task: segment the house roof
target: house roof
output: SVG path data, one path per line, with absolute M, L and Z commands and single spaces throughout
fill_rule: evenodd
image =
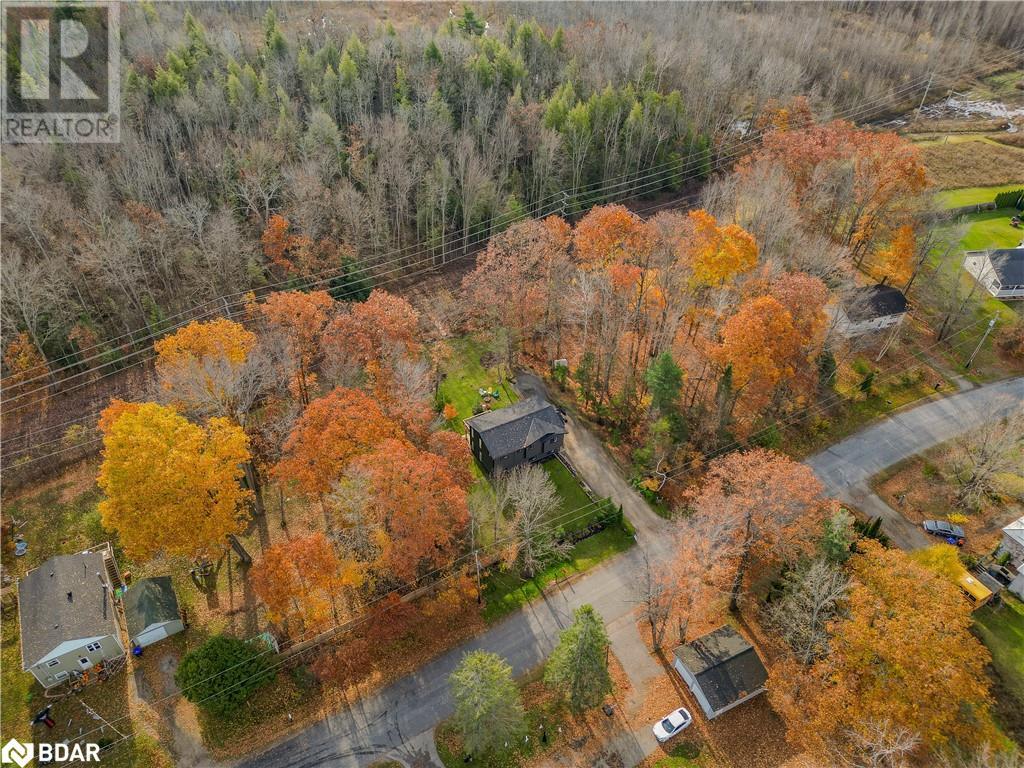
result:
M 680 646 L 675 649 L 675 656 L 694 676 L 714 712 L 719 711 L 762 688 L 767 678 L 767 672 L 753 647 L 732 626 L 724 626 L 689 643 Z
M 889 286 L 879 284 L 857 288 L 844 303 L 844 311 L 851 320 L 858 322 L 904 313 L 908 310 L 906 296 L 899 289 Z
M 118 633 L 112 597 L 103 587 L 106 582 L 106 569 L 101 551 L 54 556 L 26 575 L 18 584 L 18 598 L 23 668 L 27 670 L 44 659 L 65 643 L 83 640 L 65 648 L 64 653 L 90 641 Z
M 969 255 L 988 255 L 992 270 L 998 278 L 1002 286 L 1015 285 L 1024 285 L 1024 244 L 1015 248 L 986 250 L 969 252 Z
M 565 422 L 553 405 L 538 397 L 532 397 L 503 408 L 483 413 L 468 419 L 465 423 L 479 434 L 491 457 L 495 459 L 510 455 L 549 435 L 566 433 Z
M 138 580 L 129 588 L 123 600 L 123 604 L 129 637 L 134 638 L 151 626 L 180 619 L 177 599 L 169 575 Z
M 1022 517 L 1012 522 L 1003 528 L 1002 531 L 1004 535 L 1024 546 L 1024 515 Z

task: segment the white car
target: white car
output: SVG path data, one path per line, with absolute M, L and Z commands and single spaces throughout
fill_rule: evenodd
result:
M 661 720 L 653 726 L 653 732 L 658 742 L 662 743 L 667 741 L 686 728 L 692 723 L 692 717 L 688 710 L 684 708 L 680 708 L 667 715 Z

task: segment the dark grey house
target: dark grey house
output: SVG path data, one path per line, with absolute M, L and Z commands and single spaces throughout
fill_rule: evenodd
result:
M 494 472 L 511 469 L 522 464 L 539 461 L 553 456 L 561 449 L 566 431 L 564 419 L 555 407 L 542 399 L 534 397 L 520 401 L 504 408 L 479 414 L 465 421 L 472 453 L 487 472 Z
M 767 672 L 754 648 L 731 626 L 723 626 L 706 635 L 675 649 L 674 666 L 685 681 L 707 717 L 712 719 L 764 691 Z
M 33 675 L 45 689 L 84 674 L 98 664 L 118 659 L 124 655 L 114 598 L 114 589 L 121 586 L 120 577 L 110 560 L 112 554 L 108 546 L 99 550 L 53 557 L 27 574 L 18 584 L 18 601 L 23 669 Z
M 124 598 L 123 604 L 129 638 L 132 646 L 144 647 L 184 630 L 175 593 L 169 576 L 140 579 L 129 588 Z

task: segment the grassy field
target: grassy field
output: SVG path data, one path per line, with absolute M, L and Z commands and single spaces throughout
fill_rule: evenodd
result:
M 543 589 L 553 582 L 589 570 L 603 561 L 629 549 L 634 543 L 633 530 L 625 520 L 622 524 L 614 524 L 578 543 L 574 548 L 568 560 L 551 566 L 528 581 L 513 571 L 503 571 L 496 569 L 486 580 L 484 590 L 485 603 L 484 618 L 489 622 L 497 621 L 540 596 Z
M 1024 149 L 1004 145 L 982 136 L 967 135 L 926 141 L 919 143 L 922 158 L 932 180 L 939 189 L 954 189 L 997 184 L 1011 184 L 1024 180 Z
M 992 664 L 999 676 L 1001 690 L 997 694 L 996 715 L 1004 729 L 1014 732 L 1018 739 L 1024 737 L 1024 603 L 1004 592 L 1003 604 L 995 607 L 985 606 L 975 612 L 975 632 L 992 654 Z M 1012 697 L 1014 701 L 998 700 L 1006 697 Z
M 995 196 L 1000 193 L 1024 188 L 1024 181 L 994 186 L 969 187 L 944 190 L 936 194 L 936 199 L 943 208 L 952 208 L 994 202 Z
M 499 408 L 514 402 L 517 398 L 513 389 L 508 385 L 499 372 L 497 366 L 489 366 L 484 363 L 494 355 L 495 340 L 488 341 L 478 337 L 468 336 L 450 341 L 451 356 L 444 366 L 444 378 L 439 387 L 440 398 L 446 403 L 454 404 L 459 414 L 453 425 L 458 432 L 464 433 L 463 420 L 472 416 L 475 408 L 481 401 L 479 389 L 497 390 L 500 396 L 492 402 L 492 408 Z

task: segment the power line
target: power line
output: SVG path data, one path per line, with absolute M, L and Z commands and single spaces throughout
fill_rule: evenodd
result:
M 221 302 L 231 312 L 230 306 L 237 306 L 238 302 L 227 305 L 227 298 L 243 297 L 253 292 L 266 293 L 274 288 L 294 284 L 293 278 L 254 289 L 242 291 L 217 297 L 204 302 L 210 308 L 198 317 L 192 317 L 161 332 L 151 332 L 137 339 L 133 331 L 78 351 L 79 353 L 106 346 L 127 337 L 133 346 L 169 333 L 187 323 L 215 315 L 219 315 Z M 704 159 L 700 157 L 691 157 L 684 162 L 672 161 L 640 171 L 635 174 L 629 174 L 602 181 L 602 186 L 595 190 L 583 192 L 583 198 L 599 199 L 613 189 L 659 176 L 672 176 L 703 164 Z M 893 96 L 914 91 L 925 79 L 930 83 L 934 77 L 934 70 L 927 78 L 923 77 L 904 85 L 885 96 L 869 100 L 838 115 L 845 119 L 852 119 L 875 108 L 871 105 L 891 102 Z M 755 145 L 762 135 L 763 131 L 751 131 L 748 136 L 733 146 L 731 152 L 722 156 L 714 163 L 715 169 L 720 168 L 726 160 L 735 159 L 741 155 L 740 147 Z M 46 378 L 52 375 L 106 355 L 106 351 L 101 354 L 95 355 L 46 372 L 22 381 L 19 385 Z M 329 275 L 316 284 L 321 284 L 345 275 L 351 275 L 351 264 L 314 273 L 310 276 Z M 527 217 L 546 208 L 550 200 L 575 190 L 562 190 L 542 198 L 534 205 L 533 210 L 517 215 L 516 220 Z M 419 248 L 418 255 L 430 249 L 425 246 L 411 245 L 390 254 L 399 257 L 404 253 L 408 254 Z M 452 242 L 456 242 L 460 235 L 465 236 L 473 231 L 472 227 L 451 233 Z M 987 63 L 986 68 L 1004 60 L 1012 60 L 1015 54 L 1011 53 Z M 379 266 L 367 264 L 358 268 L 357 272 L 363 274 Z M 170 317 L 178 317 L 202 308 L 204 303 Z M 679 181 L 692 180 L 702 174 L 689 173 L 681 177 Z M 500 219 L 490 221 L 490 230 L 505 223 Z M 630 190 L 629 194 L 633 196 L 643 193 L 636 190 Z M 617 178 L 632 179 L 609 184 Z M 655 182 L 647 182 L 646 188 L 660 182 L 656 178 Z M 383 264 L 394 263 L 396 258 L 387 259 Z M 454 256 L 453 260 L 465 258 L 464 254 Z M 660 184 L 669 179 L 662 178 Z

